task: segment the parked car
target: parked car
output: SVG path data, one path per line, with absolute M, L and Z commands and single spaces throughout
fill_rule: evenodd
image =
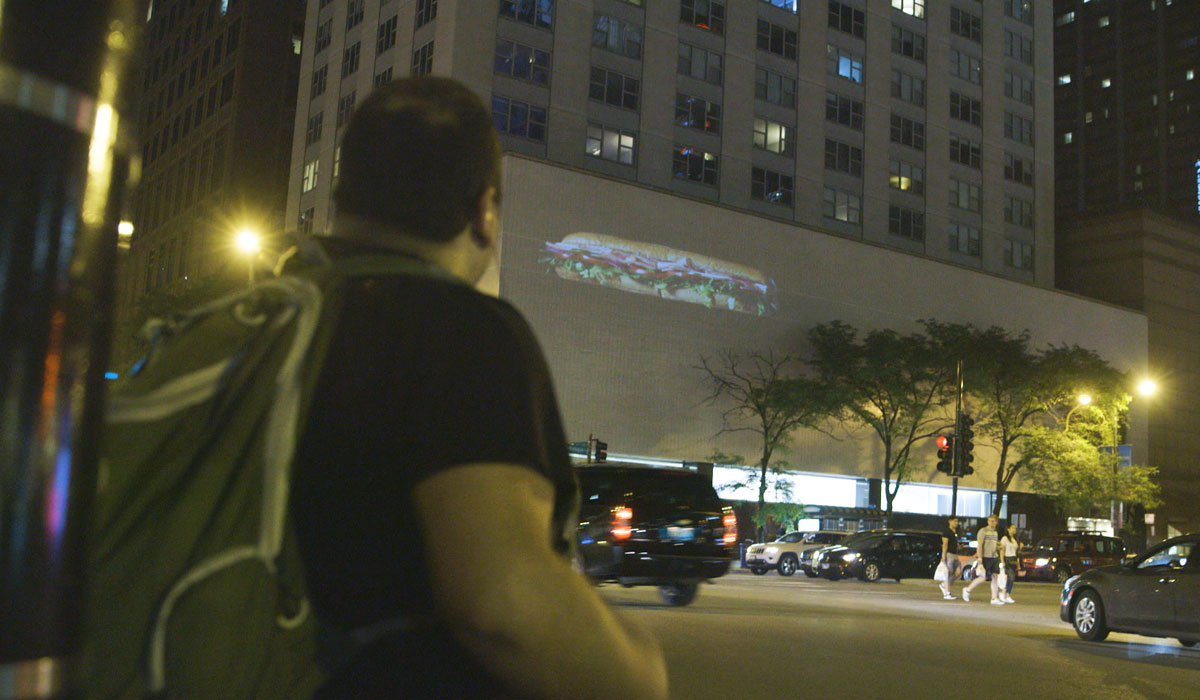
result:
M 708 477 L 689 470 L 614 463 L 576 467 L 582 493 L 580 520 L 577 530 L 577 567 L 598 583 L 615 582 L 626 586 L 657 585 L 664 601 L 671 605 L 687 605 L 695 599 L 699 583 L 727 574 L 736 548 L 737 522 L 732 508 L 723 507 Z
M 1096 533 L 1084 532 L 1061 532 L 1055 535 L 1041 539 L 1033 549 L 1022 552 L 1020 558 L 1021 564 L 1017 572 L 1018 579 L 1031 580 L 1053 580 L 1062 583 L 1072 576 L 1097 567 L 1122 563 L 1126 549 L 1120 539 Z
M 1094 568 L 1070 578 L 1064 585 L 1060 602 L 1060 618 L 1073 626 L 1079 637 L 1089 641 L 1103 641 L 1112 630 L 1158 637 L 1176 637 L 1184 646 L 1191 647 L 1200 642 L 1200 533 L 1171 538 L 1125 563 Z
M 746 565 L 754 574 L 761 575 L 772 569 L 776 569 L 781 576 L 791 576 L 801 569 L 801 558 L 805 552 L 841 542 L 851 533 L 836 531 L 818 531 L 816 532 L 796 532 L 788 533 L 771 543 L 755 544 L 748 547 L 746 555 Z
M 884 530 L 866 532 L 844 540 L 841 544 L 823 548 L 814 554 L 813 566 L 819 574 L 833 580 L 854 575 L 864 581 L 875 582 L 882 578 L 931 578 L 940 558 L 941 538 L 938 532 L 909 530 Z

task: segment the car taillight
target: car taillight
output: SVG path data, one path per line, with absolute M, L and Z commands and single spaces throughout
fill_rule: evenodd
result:
M 613 517 L 611 531 L 612 536 L 614 540 L 625 540 L 630 538 L 632 534 L 632 528 L 631 524 L 633 516 L 632 509 L 628 507 L 621 506 L 613 509 Z
M 722 538 L 722 544 L 731 545 L 736 542 L 737 534 L 737 519 L 735 514 L 732 509 L 724 508 L 723 518 L 724 534 Z

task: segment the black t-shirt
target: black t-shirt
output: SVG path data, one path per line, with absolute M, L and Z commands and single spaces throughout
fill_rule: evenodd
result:
M 958 541 L 956 533 L 948 528 L 944 528 L 940 536 L 948 540 L 947 549 L 946 548 L 947 553 L 954 554 L 958 552 Z
M 512 305 L 442 278 L 404 275 L 359 278 L 349 282 L 342 310 L 314 396 L 306 427 L 298 443 L 291 506 L 311 599 L 319 620 L 329 628 L 353 629 L 397 618 L 428 616 L 433 607 L 425 555 L 412 500 L 413 489 L 422 479 L 459 464 L 489 462 L 523 464 L 545 476 L 556 486 L 554 521 L 547 535 L 558 550 L 567 551 L 578 493 L 546 363 L 528 325 Z M 379 694 L 394 694 L 404 682 L 413 697 L 483 697 L 460 687 L 431 690 L 426 685 L 446 676 L 470 676 L 462 681 L 479 689 L 495 688 L 434 620 L 433 627 L 379 641 L 354 661 L 317 697 L 374 697 L 368 686 L 378 683 Z M 445 522 L 437 525 L 455 528 L 488 527 L 487 513 L 480 513 L 479 523 Z

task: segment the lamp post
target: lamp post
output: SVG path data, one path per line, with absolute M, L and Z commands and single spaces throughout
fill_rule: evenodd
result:
M 254 267 L 257 257 L 261 251 L 261 237 L 254 229 L 244 228 L 238 231 L 235 235 L 234 242 L 236 249 L 247 257 L 248 273 L 248 285 L 252 286 L 254 283 Z

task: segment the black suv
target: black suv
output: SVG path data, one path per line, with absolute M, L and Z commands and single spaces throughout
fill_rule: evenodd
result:
M 1017 572 L 1018 578 L 1052 580 L 1062 583 L 1072 576 L 1092 568 L 1122 563 L 1126 549 L 1121 539 L 1092 532 L 1066 531 L 1041 539 L 1033 550 L 1023 551 L 1020 556 L 1021 566 Z
M 811 567 L 820 575 L 835 580 L 845 577 L 854 576 L 868 582 L 874 582 L 886 577 L 899 581 L 903 578 L 931 578 L 940 558 L 941 537 L 938 533 L 930 531 L 874 530 L 861 532 L 845 539 L 842 543 L 821 549 L 814 553 Z
M 626 586 L 656 585 L 666 603 L 678 606 L 687 605 L 696 597 L 699 582 L 725 575 L 734 554 L 737 531 L 733 510 L 722 506 L 709 477 L 686 469 L 648 467 L 615 463 L 583 465 L 576 468 L 581 488 L 581 514 L 577 531 L 578 565 L 587 576 L 598 582 L 615 582 Z

